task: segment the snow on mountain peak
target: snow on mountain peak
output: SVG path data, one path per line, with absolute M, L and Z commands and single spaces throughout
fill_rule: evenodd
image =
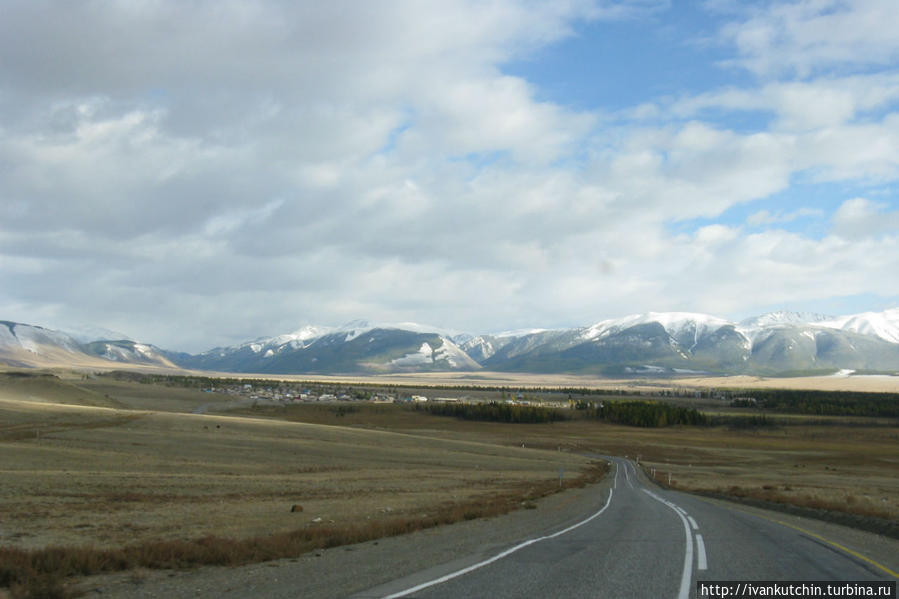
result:
M 899 343 L 899 308 L 894 308 L 877 313 L 869 312 L 840 317 L 816 323 L 819 326 L 853 332 L 870 336 L 874 336 L 892 343 Z
M 119 340 L 136 341 L 132 337 L 120 332 L 100 327 L 89 325 L 66 326 L 59 331 L 66 333 L 77 341 L 83 343 L 89 343 L 94 341 Z
M 553 329 L 533 328 L 531 329 L 519 329 L 501 332 L 491 335 L 496 338 L 514 338 L 547 332 Z
M 881 312 L 868 312 L 837 317 L 815 313 L 783 311 L 778 311 L 741 321 L 739 330 L 752 339 L 772 328 L 790 326 L 806 326 L 842 330 L 879 338 L 892 343 L 899 343 L 899 307 Z
M 794 325 L 819 324 L 824 321 L 832 320 L 835 317 L 822 314 L 809 312 L 800 312 L 781 310 L 772 312 L 759 316 L 748 318 L 739 323 L 740 327 L 748 329 L 781 325 Z
M 291 333 L 279 335 L 272 338 L 269 343 L 277 345 L 282 345 L 293 342 L 295 346 L 302 345 L 304 341 L 308 341 L 332 332 L 335 330 L 331 327 L 312 325 L 306 325 Z
M 693 335 L 698 336 L 702 333 L 716 330 L 724 326 L 732 325 L 732 323 L 724 319 L 706 314 L 682 312 L 648 312 L 648 313 L 628 315 L 624 317 L 602 321 L 584 330 L 581 334 L 581 338 L 588 340 L 600 339 L 610 334 L 638 325 L 652 323 L 658 323 L 673 337 L 677 337 L 692 331 Z
M 340 327 L 338 331 L 347 333 L 346 342 L 375 329 L 398 330 L 417 333 L 436 334 L 448 339 L 460 335 L 460 331 L 445 329 L 438 327 L 411 322 L 381 322 L 375 323 L 365 320 L 354 320 Z
M 58 347 L 69 352 L 79 352 L 78 342 L 66 333 L 32 325 L 4 321 L 4 332 L 0 339 L 1 345 L 13 348 L 19 347 L 33 354 L 42 355 L 45 348 L 52 347 Z

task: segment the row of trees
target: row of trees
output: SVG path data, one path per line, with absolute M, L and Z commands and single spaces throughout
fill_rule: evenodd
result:
M 676 406 L 666 403 L 642 401 L 614 401 L 582 408 L 588 417 L 594 418 L 610 423 L 641 427 L 663 427 L 673 425 L 709 425 L 710 421 L 708 417 L 695 409 Z
M 750 398 L 755 401 L 755 407 L 776 412 L 813 415 L 881 417 L 886 418 L 899 418 L 899 394 L 890 393 L 840 392 L 827 391 L 766 389 L 740 392 L 741 397 L 733 399 L 732 405 L 739 407 L 748 407 L 752 403 L 743 398 Z
M 611 423 L 641 427 L 661 427 L 673 425 L 706 426 L 725 423 L 716 421 L 692 408 L 685 408 L 657 402 L 637 401 L 618 401 L 599 404 L 588 402 L 577 402 L 576 407 L 583 416 Z M 425 411 L 433 415 L 448 416 L 469 420 L 516 423 L 546 423 L 570 419 L 569 415 L 560 410 L 534 406 L 518 405 L 495 402 L 483 403 L 429 403 L 415 404 L 414 409 Z
M 431 414 L 443 416 L 449 416 L 467 420 L 514 423 L 548 423 L 567 419 L 565 414 L 560 410 L 533 406 L 509 404 L 496 402 L 482 403 L 456 403 L 428 402 L 414 404 L 415 410 L 423 410 Z

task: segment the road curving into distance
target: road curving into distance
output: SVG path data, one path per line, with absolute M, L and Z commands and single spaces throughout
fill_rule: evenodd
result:
M 896 580 L 897 573 L 884 565 L 814 533 L 765 516 L 679 492 L 663 490 L 650 482 L 630 460 L 605 456 L 615 466 L 614 480 L 598 510 L 571 525 L 525 538 L 488 557 L 474 556 L 398 579 L 352 596 L 356 599 L 415 597 L 454 599 L 464 597 L 521 598 L 585 598 L 610 597 L 683 599 L 696 596 L 696 581 L 845 581 Z

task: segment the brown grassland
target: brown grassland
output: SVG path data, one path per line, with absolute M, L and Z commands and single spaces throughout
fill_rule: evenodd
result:
M 822 425 L 797 425 L 758 430 L 731 430 L 724 427 L 633 428 L 577 419 L 549 424 L 508 424 L 465 421 L 431 415 L 399 405 L 353 404 L 353 411 L 322 404 L 233 409 L 211 415 L 193 411 L 229 408 L 227 397 L 193 390 L 100 379 L 0 375 L 0 585 L 10 586 L 16 596 L 37 595 L 43 587 L 58 589 L 58 577 L 134 567 L 178 567 L 207 564 L 233 564 L 294 555 L 310 550 L 533 506 L 531 499 L 558 490 L 560 469 L 566 486 L 594 481 L 604 472 L 588 454 L 639 455 L 641 463 L 678 488 L 743 496 L 871 516 L 895 522 L 899 519 L 899 428 L 894 424 L 859 425 L 857 419 Z
M 669 472 L 673 486 L 679 489 L 743 496 L 899 520 L 899 426 L 885 424 L 865 426 L 862 419 L 814 418 L 827 424 L 781 426 L 769 429 L 733 430 L 727 427 L 699 427 L 637 428 L 583 420 L 530 425 L 474 422 L 430 416 L 394 406 L 367 406 L 357 412 L 344 415 L 342 422 L 348 426 L 422 431 L 423 426 L 429 427 L 431 436 L 458 439 L 468 439 L 505 445 L 522 445 L 579 454 L 586 453 L 638 457 L 647 471 L 655 467 L 658 483 L 667 484 Z M 267 408 L 256 412 L 270 417 L 307 422 L 325 422 L 334 417 L 324 406 L 298 405 L 285 408 Z M 807 417 L 794 417 L 800 423 Z
M 583 484 L 605 472 L 586 458 L 573 454 L 428 435 L 426 430 L 367 430 L 342 426 L 335 412 L 328 423 L 303 423 L 244 415 L 234 417 L 139 409 L 149 401 L 172 411 L 179 403 L 189 411 L 216 399 L 195 391 L 125 383 L 91 385 L 42 377 L 3 377 L 0 395 L 0 586 L 25 584 L 49 570 L 82 573 L 140 565 L 150 567 L 242 562 L 291 555 L 307 550 L 507 511 L 559 487 L 558 471 L 564 469 L 566 485 Z

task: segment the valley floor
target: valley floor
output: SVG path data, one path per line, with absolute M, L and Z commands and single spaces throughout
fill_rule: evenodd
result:
M 657 480 L 679 489 L 707 491 L 855 513 L 891 521 L 899 520 L 899 426 L 881 423 L 875 426 L 833 422 L 826 426 L 788 426 L 760 431 L 733 431 L 723 427 L 639 429 L 583 420 L 528 425 L 463 421 L 415 411 L 399 405 L 360 404 L 353 411 L 326 404 L 228 408 L 213 414 L 192 413 L 220 399 L 198 390 L 95 379 L 0 375 L 0 548 L 35 551 L 50 545 L 112 549 L 149 543 L 193 541 L 209 535 L 231 539 L 251 539 L 302 531 L 368 530 L 389 534 L 453 511 L 458 521 L 491 513 L 484 506 L 528 507 L 562 479 L 568 485 L 592 469 L 587 453 L 639 457 L 647 472 L 655 471 Z

